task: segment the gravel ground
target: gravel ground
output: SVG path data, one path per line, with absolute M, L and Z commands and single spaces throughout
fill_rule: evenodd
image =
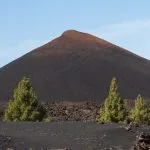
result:
M 130 150 L 134 143 L 137 134 L 142 131 L 146 131 L 150 130 L 150 127 L 134 128 L 132 132 L 127 131 L 123 126 L 114 124 L 102 124 L 78 122 L 54 122 L 50 123 L 34 122 L 36 123 L 30 122 L 3 123 L 1 121 L 0 126 L 0 142 L 4 144 L 0 144 L 0 150 L 6 150 L 6 147 L 12 148 L 15 150 L 27 150 L 32 148 L 32 150 L 42 150 L 42 148 L 45 150 L 52 150 L 68 148 L 66 149 L 69 150 L 122 150 Z M 11 136 L 11 141 L 10 139 Z

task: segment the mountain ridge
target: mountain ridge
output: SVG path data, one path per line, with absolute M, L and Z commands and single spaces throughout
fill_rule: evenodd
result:
M 75 101 L 92 100 L 96 101 L 101 102 L 106 98 L 108 88 L 112 77 L 116 76 L 119 82 L 120 91 L 123 97 L 134 99 L 140 92 L 145 98 L 149 99 L 150 97 L 149 91 L 150 85 L 150 61 L 124 49 L 118 46 L 99 38 L 92 35 L 80 32 L 73 30 L 66 30 L 61 36 L 42 46 L 35 49 L 28 53 L 5 66 L 0 69 L 0 101 L 8 101 L 12 96 L 13 89 L 14 89 L 19 81 L 24 76 L 31 77 L 33 82 L 33 86 L 37 92 L 38 96 L 41 101 L 58 100 L 71 100 Z

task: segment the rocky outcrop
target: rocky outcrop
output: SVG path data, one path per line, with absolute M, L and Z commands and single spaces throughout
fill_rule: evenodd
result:
M 11 137 L 0 135 L 0 150 L 4 150 L 9 149 L 9 147 L 11 143 Z
M 45 107 L 47 111 L 47 115 L 51 116 L 54 121 L 86 121 L 95 121 L 96 119 L 96 117 L 99 113 L 100 108 L 100 104 L 97 104 L 89 101 L 87 102 L 74 103 L 72 102 L 54 102 L 45 104 Z
M 133 150 L 150 150 L 150 133 L 148 134 L 149 133 L 144 133 L 142 132 L 138 137 L 137 135 L 137 139 L 133 148 Z

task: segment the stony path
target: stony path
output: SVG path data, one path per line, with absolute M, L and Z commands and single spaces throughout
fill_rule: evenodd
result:
M 118 125 L 114 124 L 105 124 L 103 125 L 94 123 L 72 122 L 64 122 L 42 123 L 34 122 L 36 123 L 21 122 L 23 123 L 0 123 L 0 134 L 4 136 L 7 136 L 6 139 L 0 140 L 0 142 L 4 144 L 2 145 L 10 144 L 13 148 L 15 150 L 27 150 L 31 148 L 35 150 L 48 150 L 52 150 L 63 149 L 67 148 L 67 150 L 118 150 L 128 150 L 132 147 L 134 140 L 135 142 L 137 132 L 143 130 L 150 130 L 150 127 L 145 128 L 141 129 L 138 128 L 134 129 L 134 132 L 129 132 L 122 127 Z M 9 144 L 7 140 L 9 136 L 12 137 L 12 142 L 10 143 Z

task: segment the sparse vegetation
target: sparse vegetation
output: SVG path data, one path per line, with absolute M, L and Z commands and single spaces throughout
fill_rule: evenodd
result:
M 105 101 L 104 105 L 105 106 L 100 109 L 100 115 L 97 119 L 98 122 L 114 122 L 118 123 L 119 122 L 123 122 L 125 120 L 126 116 L 127 110 L 125 106 L 124 100 L 121 98 L 119 93 L 118 90 L 117 82 L 116 78 L 113 78 L 111 82 L 111 83 L 108 96 Z
M 44 119 L 44 122 L 48 123 L 52 122 L 52 117 L 50 116 L 46 116 L 48 117 Z
M 132 122 L 136 125 L 137 124 L 150 124 L 150 108 L 141 95 L 137 95 L 139 96 L 136 98 L 134 107 L 130 108 L 129 107 L 130 111 L 127 109 L 127 101 L 122 99 L 118 91 L 117 81 L 116 78 L 113 78 L 110 86 L 108 97 L 107 97 L 103 107 L 100 110 L 100 114 L 97 118 L 96 121 L 99 122 L 114 122 L 118 123 L 122 122 L 127 123 Z
M 1 120 L 4 114 L 4 112 L 3 108 L 0 107 L 0 120 Z
M 127 100 L 123 100 L 120 95 L 118 91 L 118 87 L 116 78 L 114 77 L 111 82 L 108 95 L 104 103 L 104 106 L 100 108 L 100 112 L 97 118 L 96 119 L 97 122 L 101 122 L 106 123 L 104 122 L 127 123 L 132 122 L 136 124 L 150 124 L 150 109 L 147 103 L 146 103 L 141 95 L 138 95 L 137 99 L 135 100 L 135 104 L 133 108 L 127 109 L 128 108 L 128 104 Z M 5 111 L 3 120 L 6 121 L 39 121 L 52 122 L 52 118 L 49 114 L 45 119 L 43 119 L 46 114 L 48 111 L 48 109 L 46 113 L 46 109 L 43 106 L 38 103 L 36 94 L 32 87 L 31 82 L 32 81 L 28 78 L 24 77 L 19 83 L 17 88 L 14 91 L 13 99 L 9 102 L 8 106 Z M 63 116 L 66 112 L 66 106 L 65 108 L 59 109 L 63 111 Z M 56 107 L 55 104 L 53 107 Z M 53 110 L 52 108 L 50 109 Z
M 44 115 L 45 115 L 45 111 L 43 107 L 38 103 L 36 94 L 31 85 L 31 80 L 28 78 L 24 77 L 19 83 L 17 88 L 14 91 L 13 99 L 11 100 L 10 101 L 7 108 L 6 109 L 4 115 L 4 121 L 34 121 L 38 120 L 40 121 L 42 120 Z
M 129 116 L 132 122 L 136 124 L 150 124 L 150 109 L 145 101 L 141 95 L 138 95 L 137 99 L 135 101 L 135 105 L 131 111 L 130 116 Z

